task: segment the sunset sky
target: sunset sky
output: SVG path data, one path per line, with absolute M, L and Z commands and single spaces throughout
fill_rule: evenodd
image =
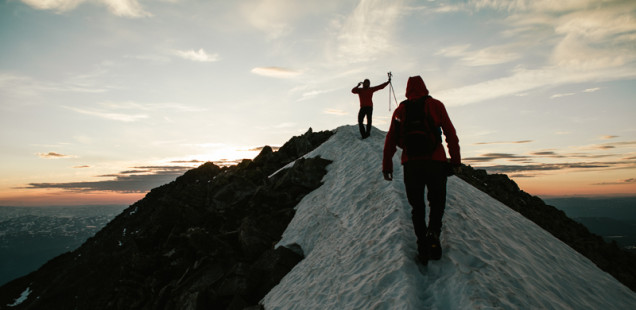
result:
M 374 86 L 385 81 L 390 70 L 398 102 L 403 100 L 407 77 L 421 74 L 433 96 L 444 102 L 458 133 L 464 163 L 509 175 L 526 191 L 537 196 L 636 195 L 636 1 L 570 0 L 522 0 L 414 1 L 332 0 L 310 1 L 272 0 L 227 1 L 161 0 L 0 0 L 0 205 L 132 204 L 150 189 L 170 181 L 206 161 L 222 162 L 254 157 L 263 145 L 277 146 L 308 129 L 328 130 L 357 122 L 358 100 L 349 90 L 367 77 Z M 389 127 L 389 87 L 375 93 L 374 125 L 385 132 Z

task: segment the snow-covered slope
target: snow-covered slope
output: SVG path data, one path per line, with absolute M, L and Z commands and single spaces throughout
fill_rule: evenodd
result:
M 262 300 L 267 309 L 539 309 L 632 309 L 636 303 L 636 294 L 569 247 L 514 211 L 456 177 L 449 178 L 446 211 L 441 239 L 444 252 L 442 260 L 429 262 L 427 267 L 419 268 L 415 261 L 416 249 L 409 206 L 405 196 L 398 154 L 394 157 L 395 177 L 393 182 L 384 181 L 381 172 L 381 158 L 385 133 L 374 128 L 370 139 L 360 140 L 357 126 L 343 126 L 324 144 L 306 156 L 320 156 L 333 161 L 321 187 L 305 197 L 297 207 L 297 213 L 278 244 L 283 246 L 300 245 L 306 257 Z

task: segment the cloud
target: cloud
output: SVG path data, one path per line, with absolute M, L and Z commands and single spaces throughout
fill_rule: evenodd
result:
M 311 99 L 323 94 L 331 92 L 336 91 L 335 89 L 327 89 L 323 90 L 314 90 L 305 92 L 301 94 L 301 98 L 297 101 L 302 101 Z M 292 92 L 294 91 L 296 90 L 292 90 Z
M 323 113 L 328 114 L 334 115 L 341 116 L 349 115 L 349 113 L 345 111 L 338 109 L 327 109 L 323 111 Z
M 504 165 L 484 166 L 480 166 L 479 169 L 483 169 L 491 173 L 501 173 L 506 174 L 524 172 L 532 172 L 555 171 L 569 169 L 593 169 L 610 168 L 617 163 L 541 163 L 543 164 L 525 165 Z M 530 174 L 526 174 L 526 176 L 530 176 Z
M 191 164 L 205 163 L 205 161 L 203 161 L 194 159 L 192 160 L 177 160 L 169 162 L 171 163 L 193 163 Z
M 493 46 L 477 50 L 469 50 L 470 44 L 458 45 L 441 49 L 434 55 L 439 55 L 450 58 L 458 58 L 462 64 L 469 66 L 485 66 L 501 64 L 513 61 L 522 58 L 520 54 L 510 51 L 510 47 L 500 46 Z
M 151 111 L 164 110 L 168 110 L 182 112 L 198 112 L 205 111 L 205 109 L 189 106 L 184 104 L 168 102 L 162 103 L 140 103 L 131 101 L 113 102 L 101 102 L 99 105 L 109 109 L 132 110 Z
M 131 101 L 123 101 L 121 102 L 102 102 L 98 104 L 99 107 L 80 108 L 76 107 L 64 106 L 68 109 L 82 114 L 99 117 L 105 119 L 123 122 L 133 122 L 145 119 L 150 118 L 150 114 L 160 112 L 165 113 L 166 111 L 173 112 L 196 112 L 205 111 L 205 109 L 193 107 L 178 103 L 139 103 Z
M 48 159 L 52 159 L 71 158 L 75 158 L 76 156 L 62 154 L 55 152 L 49 152 L 47 153 L 37 153 L 36 155 L 42 158 Z
M 136 170 L 123 171 L 116 174 L 103 175 L 99 177 L 111 177 L 115 179 L 96 181 L 68 182 L 64 183 L 30 183 L 25 187 L 21 189 L 58 189 L 76 192 L 87 192 L 104 191 L 124 193 L 141 193 L 149 191 L 151 189 L 170 182 L 193 167 L 173 166 L 143 166 L 132 168 Z
M 491 100 L 497 98 L 514 95 L 543 87 L 553 87 L 561 85 L 594 81 L 603 81 L 618 80 L 630 78 L 636 78 L 636 72 L 630 66 L 597 68 L 593 70 L 581 67 L 577 68 L 573 67 L 548 66 L 543 68 L 530 70 L 523 68 L 517 68 L 508 76 L 457 88 L 446 90 L 439 92 L 439 98 L 443 98 L 444 103 L 450 106 L 456 106 L 469 104 Z
M 173 52 L 175 55 L 184 59 L 199 62 L 217 62 L 220 58 L 218 54 L 209 54 L 201 47 L 198 51 L 192 50 L 176 50 Z
M 612 139 L 619 138 L 619 136 L 611 135 L 604 135 L 606 136 L 601 136 L 600 139 L 607 140 Z
M 278 129 L 285 128 L 292 128 L 296 126 L 298 124 L 291 122 L 286 122 L 278 124 L 277 124 L 272 127 Z
M 153 16 L 148 12 L 146 12 L 137 0 L 20 0 L 24 3 L 36 9 L 43 10 L 53 10 L 59 13 L 70 11 L 74 9 L 81 4 L 87 2 L 97 4 L 104 6 L 113 14 L 117 16 L 135 18 Z
M 394 26 L 402 14 L 403 10 L 402 1 L 361 0 L 351 15 L 348 16 L 344 22 L 335 22 L 334 24 L 338 30 L 336 37 L 337 46 L 336 52 L 338 59 L 350 63 L 368 62 L 387 52 L 396 47 L 392 39 Z
M 636 8 L 636 1 L 595 1 L 591 0 L 573 1 L 487 1 L 475 0 L 454 6 L 470 14 L 493 14 L 492 10 L 502 12 L 506 18 L 492 21 L 504 23 L 505 29 L 500 34 L 510 38 L 510 47 L 514 46 L 521 54 L 543 58 L 545 62 L 531 65 L 524 58 L 524 64 L 497 78 L 475 84 L 449 89 L 437 95 L 450 105 L 463 105 L 525 93 L 538 88 L 590 82 L 600 82 L 633 79 L 636 75 L 634 64 L 636 60 L 636 47 L 633 43 L 636 38 L 636 19 L 634 15 Z M 460 57 L 468 50 L 468 46 L 456 46 L 451 54 Z
M 80 166 L 75 166 L 72 168 L 76 169 L 91 168 L 91 166 L 87 165 L 82 165 Z
M 636 178 L 630 178 L 628 179 L 621 180 L 614 182 L 607 182 L 595 183 L 591 185 L 621 185 L 632 184 L 636 184 Z
M 543 157 L 558 158 L 562 158 L 566 157 L 566 156 L 555 153 L 557 152 L 551 151 L 540 151 L 536 152 L 533 152 L 529 154 L 533 156 Z
M 92 77 L 86 75 L 73 77 L 73 79 L 59 82 L 51 82 L 39 80 L 28 76 L 0 72 L 0 101 L 6 103 L 25 104 L 25 102 L 31 102 L 40 99 L 48 98 L 48 93 L 53 92 L 95 93 L 101 93 L 106 92 L 108 87 L 91 82 Z
M 554 99 L 564 97 L 575 95 L 575 93 L 562 93 L 558 94 L 555 94 L 550 97 L 550 99 Z
M 324 12 L 329 12 L 343 3 L 339 0 L 304 1 L 288 0 L 246 0 L 235 3 L 240 3 L 239 10 L 241 15 L 240 18 L 246 21 L 251 26 L 263 33 L 268 40 L 274 40 L 283 38 L 293 33 L 296 28 L 295 22 L 304 20 L 308 15 L 313 17 L 321 15 Z
M 474 145 L 482 145 L 501 144 L 520 144 L 531 143 L 535 141 L 533 140 L 522 140 L 518 141 L 508 141 L 490 142 L 484 142 L 474 143 Z
M 506 153 L 486 153 L 488 154 L 483 154 L 478 157 L 473 157 L 465 158 L 462 160 L 469 162 L 487 162 L 502 159 L 512 160 L 516 161 L 523 160 L 527 160 L 530 158 L 526 156 L 525 156 Z
M 252 73 L 263 76 L 278 78 L 293 78 L 301 74 L 300 72 L 295 70 L 279 67 L 256 67 L 251 70 Z
M 597 87 L 595 88 L 589 88 L 584 90 L 583 92 L 588 93 L 595 92 L 601 89 L 602 88 Z
M 65 107 L 71 110 L 82 114 L 94 116 L 110 120 L 125 122 L 133 122 L 150 117 L 146 114 L 134 114 L 116 113 L 95 109 L 82 109 L 74 107 Z

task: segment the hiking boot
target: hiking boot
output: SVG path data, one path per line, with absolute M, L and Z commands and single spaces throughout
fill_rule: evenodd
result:
M 416 260 L 420 262 L 421 264 L 426 265 L 428 264 L 429 256 L 429 247 L 427 243 L 426 242 L 423 244 L 419 244 L 418 242 L 418 254 L 416 258 Z
M 435 232 L 429 231 L 426 236 L 426 240 L 429 246 L 429 258 L 433 260 L 440 260 L 442 255 L 442 251 L 441 244 L 439 239 L 439 235 Z

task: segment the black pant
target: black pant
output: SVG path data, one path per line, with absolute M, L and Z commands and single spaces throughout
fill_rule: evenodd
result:
M 427 196 L 429 203 L 429 217 L 428 230 L 440 234 L 442 226 L 442 218 L 444 213 L 446 197 L 447 169 L 447 163 L 434 160 L 420 161 L 411 160 L 404 164 L 404 180 L 408 202 L 412 207 L 412 217 L 414 228 L 418 241 L 418 245 L 423 244 L 427 231 L 427 227 L 425 218 L 426 214 L 426 206 L 424 198 L 425 188 L 429 190 Z
M 361 107 L 358 114 L 358 123 L 360 131 L 362 138 L 367 138 L 370 134 L 371 129 L 372 125 L 372 117 L 373 107 L 371 106 L 369 107 Z M 366 132 L 364 127 L 363 122 L 365 115 L 367 119 Z

